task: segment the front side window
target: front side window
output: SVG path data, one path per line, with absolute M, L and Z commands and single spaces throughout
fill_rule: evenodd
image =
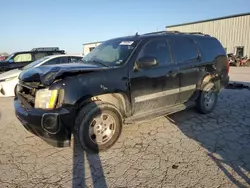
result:
M 51 65 L 60 64 L 69 63 L 68 58 L 69 57 L 58 57 L 53 59 L 52 59 L 43 64 L 44 65 Z
M 96 47 L 92 51 L 82 58 L 82 61 L 87 63 L 91 63 L 103 66 L 120 66 L 124 64 L 131 54 L 136 46 L 138 42 L 137 41 L 129 40 L 117 39 L 113 39 L 104 42 Z
M 158 66 L 164 66 L 170 64 L 171 64 L 171 58 L 170 53 L 169 46 L 166 40 L 164 39 L 155 39 L 150 41 L 143 47 L 138 56 L 138 59 L 145 57 L 152 57 L 156 59 L 158 63 Z
M 38 65 L 44 61 L 45 61 L 50 58 L 47 56 L 44 57 L 39 59 L 35 61 L 34 61 L 31 63 L 27 65 L 20 69 L 24 70 L 35 67 L 37 65 Z
M 22 54 L 18 54 L 14 57 L 13 61 L 16 63 L 21 62 L 25 62 L 32 61 L 32 55 L 29 53 L 26 53 Z
M 193 60 L 197 58 L 198 56 L 197 46 L 196 45 L 193 40 L 187 37 L 176 37 L 172 39 L 172 42 L 173 52 L 176 63 L 184 63 L 190 61 L 188 60 Z

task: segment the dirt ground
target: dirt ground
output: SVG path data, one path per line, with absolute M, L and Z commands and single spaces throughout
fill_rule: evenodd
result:
M 199 114 L 193 109 L 177 113 L 168 118 L 162 117 L 143 123 L 124 127 L 122 134 L 117 144 L 107 151 L 98 155 L 87 155 L 79 150 L 77 145 L 72 148 L 54 148 L 26 131 L 15 117 L 13 106 L 13 98 L 0 98 L 0 187 L 23 187 L 28 188 L 53 187 L 99 187 L 132 187 L 136 188 L 141 187 L 165 188 L 179 187 L 215 188 L 250 187 L 250 90 L 226 89 L 221 92 L 217 106 L 213 113 L 206 115 Z M 243 82 L 250 84 L 250 68 L 231 68 L 230 72 L 231 80 Z

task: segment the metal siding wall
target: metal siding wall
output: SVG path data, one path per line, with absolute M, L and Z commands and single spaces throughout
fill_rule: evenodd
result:
M 235 47 L 238 46 L 244 46 L 244 55 L 248 55 L 250 58 L 250 15 L 246 15 L 248 16 L 244 16 L 231 18 L 219 20 L 200 23 L 180 26 L 172 27 L 168 27 L 167 29 L 168 31 L 172 31 L 176 30 L 184 32 L 201 32 L 209 34 L 219 39 L 222 44 L 227 50 L 228 53 L 234 53 L 235 51 Z

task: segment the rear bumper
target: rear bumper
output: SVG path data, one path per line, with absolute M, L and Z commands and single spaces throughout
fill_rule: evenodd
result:
M 70 129 L 65 126 L 71 118 L 70 117 L 71 115 L 69 111 L 63 108 L 49 111 L 43 110 L 33 109 L 35 108 L 29 109 L 25 109 L 15 97 L 14 101 L 14 105 L 16 117 L 17 117 L 25 128 L 27 130 L 33 134 L 39 137 L 49 144 L 56 147 L 63 147 L 70 146 L 70 141 L 71 133 Z M 56 127 L 52 129 L 47 127 Z

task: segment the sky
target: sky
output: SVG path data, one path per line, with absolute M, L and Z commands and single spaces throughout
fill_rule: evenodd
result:
M 65 50 L 69 53 L 82 53 L 82 44 L 90 42 L 101 41 L 116 37 L 128 35 L 133 35 L 137 32 L 142 33 L 164 30 L 167 25 L 178 24 L 236 14 L 250 12 L 250 0 L 192 0 L 98 0 L 0 0 L 0 52 L 6 52 L 10 53 L 22 50 L 30 50 L 36 47 L 58 47 Z

